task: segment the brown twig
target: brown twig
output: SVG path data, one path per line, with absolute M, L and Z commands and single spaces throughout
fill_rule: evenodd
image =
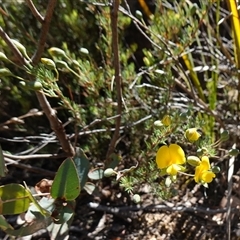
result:
M 54 177 L 55 175 L 55 173 L 51 171 L 37 167 L 34 167 L 28 164 L 24 164 L 20 163 L 19 162 L 5 157 L 4 159 L 6 163 L 6 165 L 12 165 L 17 167 L 23 169 L 33 172 L 44 175 L 44 176 L 48 175 L 50 177 Z
M 62 123 L 58 118 L 54 109 L 52 109 L 45 95 L 41 92 L 36 92 L 37 97 L 39 102 L 42 109 L 46 115 L 50 123 L 51 127 L 51 128 L 55 133 L 60 142 L 61 145 L 63 150 L 70 156 L 73 156 L 75 153 L 74 149 L 72 145 L 69 141 L 65 132 L 65 130 Z
M 115 74 L 114 78 L 116 82 L 117 100 L 118 105 L 117 108 L 117 112 L 118 118 L 116 118 L 115 125 L 115 130 L 110 143 L 108 150 L 106 159 L 107 159 L 106 165 L 108 165 L 110 156 L 113 152 L 116 145 L 116 143 L 119 137 L 119 132 L 121 123 L 122 105 L 122 84 L 120 68 L 119 52 L 118 33 L 118 11 L 120 3 L 120 1 L 118 0 L 114 0 L 112 5 L 111 8 L 111 19 L 112 39 L 112 46 L 114 59 L 113 62 L 114 66 Z
M 208 216 L 209 215 L 214 215 L 220 213 L 224 213 L 228 211 L 228 209 L 226 208 L 213 209 L 201 207 L 189 207 L 183 206 L 183 205 L 170 207 L 166 205 L 160 204 L 153 204 L 146 206 L 126 206 L 116 207 L 101 205 L 97 203 L 90 202 L 88 205 L 91 208 L 100 211 L 102 211 L 113 214 L 128 217 L 133 217 L 138 216 L 142 213 L 153 213 L 162 211 L 167 212 L 189 212 L 199 214 L 197 213 L 202 213 Z M 240 208 L 231 208 L 232 212 L 238 212 Z
M 26 2 L 26 3 L 31 11 L 34 17 L 41 23 L 45 22 L 44 21 L 44 18 L 42 16 L 38 11 L 34 4 L 33 4 L 32 0 L 25 0 Z
M 55 6 L 56 6 L 57 0 L 49 0 L 49 1 L 44 19 L 42 26 L 37 49 L 32 59 L 33 64 L 38 64 L 38 61 L 39 63 L 41 57 L 44 50 L 47 37 L 47 35 L 49 30 L 50 24 L 54 10 Z
M 37 90 L 36 94 L 41 107 L 46 115 L 50 123 L 52 129 L 55 133 L 60 142 L 63 149 L 69 156 L 73 156 L 75 152 L 73 147 L 71 143 L 70 143 L 68 139 L 61 121 L 58 118 L 56 114 L 55 110 L 52 109 L 46 97 L 42 92 L 38 91 Z M 54 9 L 56 5 L 57 0 L 50 0 L 48 4 L 48 5 L 42 26 L 41 32 L 39 40 L 37 49 L 32 59 L 33 64 L 38 64 L 43 53 L 50 25 L 51 20 L 53 15 Z
M 73 147 L 69 141 L 66 134 L 63 126 L 61 121 L 60 121 L 56 115 L 56 111 L 52 109 L 47 99 L 43 93 L 37 90 L 36 94 L 39 102 L 44 112 L 49 120 L 51 127 L 55 133 L 60 142 L 61 145 L 63 149 L 68 155 L 69 156 L 73 156 L 75 152 Z M 40 36 L 37 49 L 32 59 L 33 64 L 36 65 L 40 60 L 42 53 L 43 53 L 46 40 L 55 5 L 56 5 L 57 0 L 49 0 L 49 1 L 45 17 L 43 22 Z M 23 65 L 27 62 L 23 55 L 22 55 L 13 43 L 5 31 L 0 27 L 0 37 L 5 41 L 16 57 L 20 63 L 22 65 Z
M 37 154 L 27 155 L 21 156 L 15 155 L 4 153 L 3 152 L 3 156 L 9 159 L 16 160 L 24 160 L 35 159 L 52 158 L 59 158 L 64 157 L 67 155 L 65 154 Z

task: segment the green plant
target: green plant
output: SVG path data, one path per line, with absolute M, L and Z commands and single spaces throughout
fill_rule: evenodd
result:
M 1 159 L 0 175 L 5 176 L 4 157 L 9 161 L 9 166 L 17 160 L 58 158 L 60 162 L 67 158 L 58 169 L 53 183 L 49 184 L 52 188 L 46 192 L 48 198 L 42 193 L 40 200 L 25 187 L 18 184 L 3 185 L 1 189 L 2 205 L 2 214 L 15 214 L 28 210 L 26 216 L 33 225 L 15 230 L 1 217 L 1 228 L 13 236 L 29 234 L 46 224 L 52 236 L 59 239 L 57 227 L 64 226 L 66 235 L 73 217 L 75 201 L 82 189 L 93 195 L 102 184 L 95 184 L 105 176 L 117 178 L 112 181 L 129 193 L 136 204 L 140 202 L 138 191 L 141 185 L 149 184 L 154 195 L 167 199 L 176 194 L 174 182 L 183 182 L 185 187 L 192 180 L 205 186 L 218 176 L 218 163 L 211 161 L 219 156 L 228 156 L 228 144 L 224 145 L 228 137 L 229 119 L 237 120 L 238 103 L 230 91 L 236 90 L 238 95 L 239 75 L 237 71 L 239 54 L 238 33 L 239 18 L 236 3 L 232 1 L 199 1 L 198 6 L 190 1 L 163 1 L 157 0 L 153 12 L 147 1 L 137 1 L 139 9 L 132 8 L 131 1 L 126 1 L 124 7 L 116 0 L 112 4 L 107 1 L 80 1 L 80 4 L 69 0 L 39 2 L 28 0 L 24 6 L 19 0 L 14 4 L 4 3 L 0 20 L 1 52 L 0 84 L 3 104 L 0 131 L 9 133 L 12 142 L 19 141 L 14 150 L 6 144 Z M 229 17 L 232 21 L 229 26 L 233 34 L 227 34 L 228 39 L 234 39 L 234 48 L 223 41 L 221 24 L 226 22 Z M 225 2 L 229 8 L 228 17 L 221 12 Z M 40 161 L 30 163 L 32 169 L 39 170 Z M 139 39 L 128 39 L 132 32 L 139 34 Z M 230 149 L 230 155 L 238 155 L 238 149 Z M 181 152 L 180 156 L 173 151 L 176 147 Z M 31 171 L 27 164 L 21 163 L 21 166 Z M 56 174 L 42 169 L 43 174 Z M 176 159 L 168 159 L 168 155 L 174 155 Z M 35 185 L 46 183 L 44 179 Z M 33 14 L 26 14 L 29 8 Z M 42 31 L 38 37 L 39 27 Z

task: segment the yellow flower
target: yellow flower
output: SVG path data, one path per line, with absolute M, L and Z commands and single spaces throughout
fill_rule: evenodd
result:
M 185 135 L 187 139 L 191 142 L 197 141 L 200 137 L 201 135 L 197 130 L 197 128 L 190 128 L 186 130 Z
M 163 125 L 167 127 L 168 126 L 171 124 L 171 117 L 169 115 L 165 115 L 161 121 Z
M 194 178 L 197 183 L 210 183 L 213 179 L 215 176 L 215 174 L 211 171 L 211 167 L 209 162 L 209 158 L 207 156 L 203 156 L 199 165 L 200 166 L 197 166 L 195 170 L 195 174 Z
M 162 169 L 166 169 L 166 172 L 171 175 L 176 175 L 178 171 L 179 171 L 183 168 L 180 165 L 185 163 L 186 161 L 185 154 L 183 150 L 179 145 L 175 144 L 170 144 L 169 146 L 163 145 L 165 146 L 160 147 L 158 151 L 157 150 L 156 161 L 158 168 Z

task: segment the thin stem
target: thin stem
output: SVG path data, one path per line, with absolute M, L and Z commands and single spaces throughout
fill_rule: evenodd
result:
M 2 28 L 1 26 L 0 28 L 0 36 L 6 43 L 13 53 L 19 62 L 21 66 L 22 65 L 23 65 L 27 63 L 24 57 L 21 53 L 12 42 L 10 37 L 7 34 Z
M 38 11 L 32 1 L 33 0 L 25 0 L 26 2 L 26 3 L 31 11 L 34 17 L 41 23 L 45 22 L 44 21 L 44 18 L 43 17 Z
M 48 32 L 49 30 L 50 24 L 53 14 L 55 6 L 56 6 L 57 0 L 50 0 L 48 4 L 48 5 L 42 26 L 41 32 L 39 40 L 37 49 L 32 59 L 33 64 L 37 64 L 39 62 L 41 57 L 44 50 L 47 37 Z
M 113 1 L 113 5 L 111 8 L 111 19 L 112 39 L 112 44 L 114 60 L 113 64 L 114 64 L 115 75 L 114 78 L 116 83 L 117 99 L 118 106 L 117 107 L 117 112 L 118 118 L 116 118 L 115 125 L 115 130 L 110 143 L 107 154 L 107 160 L 106 165 L 108 165 L 110 156 L 114 151 L 117 141 L 119 137 L 120 126 L 121 124 L 122 104 L 122 82 L 120 68 L 119 52 L 118 33 L 118 11 L 120 3 L 120 1 L 119 0 L 115 0 Z
M 69 156 L 73 156 L 75 153 L 74 149 L 72 145 L 68 139 L 64 128 L 62 123 L 58 118 L 55 111 L 51 106 L 43 92 L 37 91 L 36 90 L 36 94 L 41 107 L 42 108 L 50 123 L 52 129 L 55 133 L 60 142 L 61 145 L 63 149 Z M 38 64 L 43 53 L 49 29 L 55 6 L 56 6 L 57 0 L 49 0 L 49 1 L 43 23 L 37 49 L 33 57 L 32 56 L 32 61 L 34 65 Z
M 195 175 L 186 173 L 179 171 L 177 172 L 179 173 L 186 176 L 195 177 L 193 176 Z
M 69 141 L 65 132 L 65 130 L 62 123 L 58 118 L 54 109 L 52 109 L 45 95 L 41 92 L 38 92 L 37 90 L 36 94 L 41 107 L 46 115 L 50 123 L 51 127 L 51 128 L 55 133 L 60 142 L 63 149 L 68 155 L 73 156 L 75 152 L 73 147 Z

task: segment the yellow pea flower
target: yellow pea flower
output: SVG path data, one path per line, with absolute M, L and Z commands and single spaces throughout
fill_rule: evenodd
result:
M 171 117 L 169 115 L 165 115 L 161 121 L 163 125 L 167 127 L 168 126 L 171 124 Z
M 190 128 L 186 130 L 185 135 L 187 139 L 191 142 L 195 142 L 196 141 L 200 138 L 201 134 L 197 131 L 197 128 Z
M 178 171 L 179 171 L 183 168 L 180 165 L 184 164 L 186 161 L 185 154 L 183 150 L 179 145 L 175 144 L 170 144 L 169 146 L 165 145 L 159 148 L 159 149 L 157 152 L 156 158 L 156 162 L 158 166 L 159 169 L 166 169 L 166 172 L 171 175 L 176 175 Z
M 208 183 L 212 182 L 213 179 L 216 175 L 211 171 L 211 167 L 209 162 L 209 158 L 207 156 L 203 156 L 199 165 L 199 166 L 196 167 L 195 172 L 194 180 L 198 183 Z

